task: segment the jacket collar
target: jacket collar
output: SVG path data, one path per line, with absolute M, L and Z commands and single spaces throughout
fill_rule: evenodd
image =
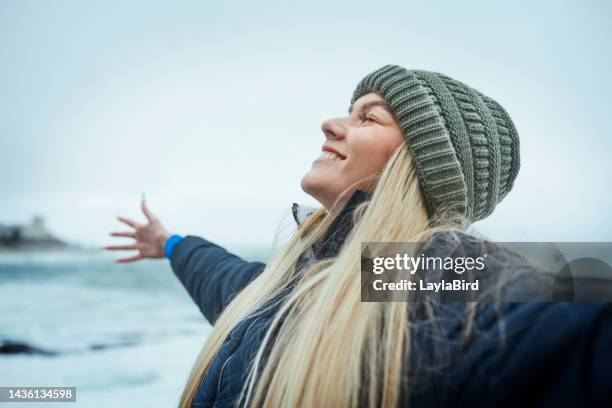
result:
M 346 216 L 346 213 L 351 213 L 355 206 L 366 200 L 371 198 L 372 194 L 365 190 L 355 190 L 338 215 L 338 218 L 342 216 Z M 299 228 L 307 219 L 307 218 L 315 212 L 319 208 L 294 202 L 292 205 L 292 212 L 293 218 Z
M 320 241 L 314 244 L 312 248 L 313 254 L 317 259 L 321 259 L 336 256 L 338 251 L 349 233 L 353 227 L 353 212 L 356 207 L 363 202 L 370 199 L 372 194 L 365 190 L 355 190 L 334 219 L 330 225 L 328 230 Z M 294 219 L 299 228 L 303 223 L 317 208 L 301 205 L 293 202 L 292 211 Z

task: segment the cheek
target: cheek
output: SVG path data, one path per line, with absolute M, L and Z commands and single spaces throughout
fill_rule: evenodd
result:
M 355 142 L 351 147 L 351 154 L 349 158 L 350 166 L 351 170 L 369 174 L 381 171 L 384 166 L 393 152 L 394 147 L 385 137 L 369 137 L 359 140 L 355 140 Z

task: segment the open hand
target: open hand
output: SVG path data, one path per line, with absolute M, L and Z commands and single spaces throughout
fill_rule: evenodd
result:
M 129 218 L 118 216 L 118 220 L 133 228 L 131 231 L 113 232 L 109 235 L 117 237 L 126 237 L 133 238 L 136 242 L 125 245 L 115 245 L 103 247 L 104 249 L 114 251 L 133 250 L 137 250 L 138 254 L 133 256 L 117 259 L 116 262 L 121 263 L 127 263 L 136 261 L 147 258 L 153 259 L 164 258 L 164 250 L 165 242 L 171 234 L 168 232 L 157 218 L 147 207 L 144 196 L 141 202 L 141 209 L 145 216 L 148 222 L 144 224 L 139 223 Z

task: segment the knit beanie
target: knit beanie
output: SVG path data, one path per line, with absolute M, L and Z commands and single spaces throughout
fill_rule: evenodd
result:
M 370 73 L 359 82 L 352 96 L 351 105 L 360 97 L 371 92 L 377 92 L 392 109 L 401 128 L 413 160 L 430 217 L 444 209 L 459 212 L 473 222 L 487 217 L 511 189 L 520 167 L 518 134 L 510 117 L 501 105 L 489 97 L 461 82 L 439 73 L 422 70 L 409 70 L 396 65 L 387 65 Z

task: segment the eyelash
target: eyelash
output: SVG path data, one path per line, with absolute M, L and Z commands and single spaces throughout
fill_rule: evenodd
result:
M 375 122 L 375 118 L 369 115 L 365 114 L 360 114 L 359 119 L 360 117 L 361 122 L 363 122 L 367 120 Z

